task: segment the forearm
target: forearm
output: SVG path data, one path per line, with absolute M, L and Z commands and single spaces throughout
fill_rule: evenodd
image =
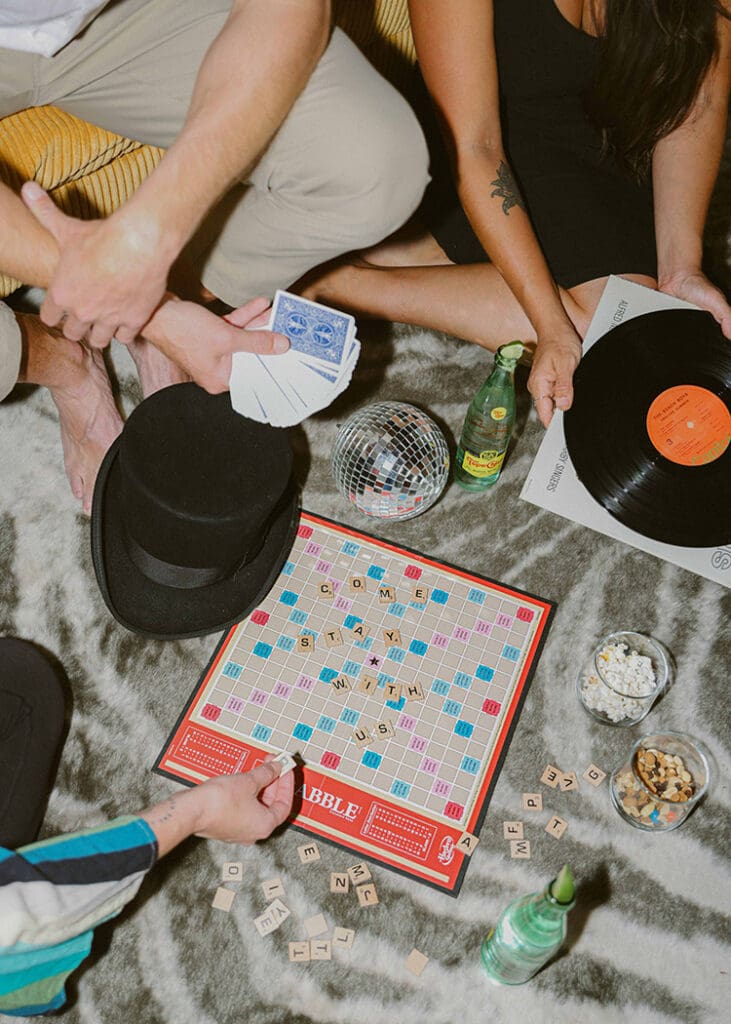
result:
M 230 16 L 209 49 L 199 71 L 186 120 L 179 135 L 153 173 L 118 213 L 141 229 L 152 222 L 158 230 L 157 243 L 171 263 L 204 216 L 221 195 L 257 161 L 305 85 L 326 44 L 329 30 L 329 0 L 241 0 L 234 2 Z
M 471 147 L 457 151 L 455 162 L 459 196 L 466 213 L 483 247 L 519 302 L 539 336 L 549 336 L 557 330 L 570 327 L 570 321 L 562 305 L 558 289 L 550 273 L 502 148 L 492 147 L 476 151 Z
M 0 182 L 0 223 L 2 227 L 0 234 L 0 271 L 30 286 L 47 287 L 58 259 L 58 248 L 52 235 L 42 227 L 16 194 L 7 186 Z
M 171 795 L 159 803 L 139 813 L 139 817 L 145 820 L 155 834 L 158 844 L 158 855 L 162 857 L 176 846 L 201 828 L 203 817 L 202 800 L 199 787 L 196 786 L 190 789 L 182 790 Z
M 688 117 L 682 125 L 658 143 L 653 154 L 652 170 L 659 281 L 660 285 L 675 274 L 700 269 L 702 260 L 703 232 L 711 196 L 717 176 L 726 135 L 729 91 L 729 26 L 723 23 L 719 58 L 709 71 Z

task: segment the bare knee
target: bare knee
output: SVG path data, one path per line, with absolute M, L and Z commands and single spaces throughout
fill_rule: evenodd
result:
M 604 291 L 608 278 L 601 278 L 586 282 L 569 289 L 561 291 L 564 307 L 579 335 L 583 338 L 588 329 Z M 657 280 L 646 275 L 634 274 L 617 275 L 624 279 L 651 289 L 657 290 Z

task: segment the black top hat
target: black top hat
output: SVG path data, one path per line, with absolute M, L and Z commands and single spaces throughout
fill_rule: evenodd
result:
M 158 639 L 186 638 L 220 631 L 245 617 L 269 592 L 292 546 L 299 518 L 298 491 L 292 476 L 293 457 L 287 431 L 249 420 L 233 411 L 228 394 L 211 396 L 192 383 L 171 386 L 150 396 L 133 411 L 121 434 L 105 456 L 95 484 L 91 525 L 93 563 L 103 598 L 115 618 L 128 629 Z

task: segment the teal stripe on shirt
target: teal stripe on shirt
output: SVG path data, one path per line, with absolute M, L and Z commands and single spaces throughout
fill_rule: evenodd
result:
M 101 827 L 39 843 L 20 848 L 17 852 L 30 864 L 37 865 L 46 862 L 88 858 L 98 854 L 113 852 L 121 852 L 148 843 L 156 843 L 156 836 L 148 824 L 143 819 L 130 817 L 115 819 Z

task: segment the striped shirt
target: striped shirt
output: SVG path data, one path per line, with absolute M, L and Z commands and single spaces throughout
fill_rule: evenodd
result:
M 57 1010 L 65 1001 L 64 985 L 68 976 L 89 954 L 95 926 L 117 915 L 136 894 L 147 871 L 157 859 L 157 842 L 153 831 L 144 820 L 130 816 L 118 818 L 102 826 L 32 844 L 14 852 L 0 847 L 0 1014 L 31 1015 Z

